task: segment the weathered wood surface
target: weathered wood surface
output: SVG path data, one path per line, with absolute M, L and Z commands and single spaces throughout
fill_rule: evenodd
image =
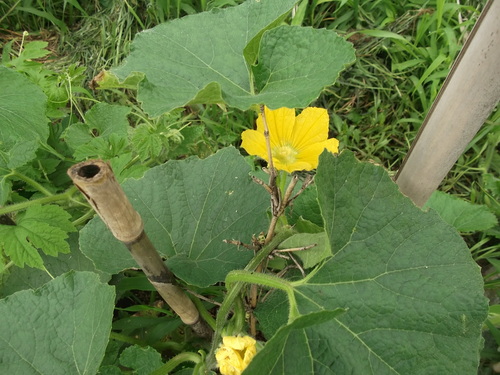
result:
M 402 192 L 413 200 L 416 205 L 422 206 L 443 180 L 500 100 L 500 0 L 490 0 L 485 7 L 472 32 L 461 51 L 430 110 L 395 179 Z

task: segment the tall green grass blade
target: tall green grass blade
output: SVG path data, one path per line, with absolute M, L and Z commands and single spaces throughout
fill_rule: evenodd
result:
M 55 16 L 48 12 L 39 10 L 32 7 L 16 7 L 17 10 L 32 14 L 36 16 L 41 17 L 49 21 L 55 25 L 63 32 L 67 32 L 68 30 L 67 25 L 61 20 L 55 17 Z
M 390 31 L 374 29 L 367 29 L 363 30 L 359 30 L 354 33 L 359 33 L 370 36 L 378 38 L 382 38 L 395 39 L 403 42 L 408 43 L 407 39 L 401 35 L 395 33 Z

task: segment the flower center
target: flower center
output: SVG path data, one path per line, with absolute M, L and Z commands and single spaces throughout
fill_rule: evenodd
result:
M 296 157 L 298 153 L 298 151 L 290 145 L 284 145 L 277 147 L 273 148 L 272 153 L 274 158 L 280 162 L 281 164 L 286 165 L 295 163 L 297 159 Z

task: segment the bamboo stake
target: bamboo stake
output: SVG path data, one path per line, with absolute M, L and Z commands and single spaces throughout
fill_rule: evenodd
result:
M 211 332 L 206 323 L 201 320 L 199 313 L 193 302 L 176 283 L 175 277 L 166 266 L 145 232 L 142 219 L 132 206 L 121 187 L 118 183 L 109 164 L 99 160 L 90 160 L 75 165 L 68 170 L 68 174 L 75 185 L 83 194 L 116 238 L 126 246 L 135 260 L 140 266 L 152 284 L 176 314 L 200 336 L 210 336 Z
M 500 1 L 490 1 L 486 5 L 481 15 L 446 79 L 403 163 L 396 176 L 396 181 L 402 192 L 413 200 L 416 205 L 422 206 L 437 188 L 497 104 L 500 97 L 500 73 L 499 69 L 500 53 Z

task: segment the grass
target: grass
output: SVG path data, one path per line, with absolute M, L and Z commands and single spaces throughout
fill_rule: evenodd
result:
M 344 147 L 354 150 L 359 158 L 381 164 L 394 174 L 398 169 L 456 57 L 486 2 L 482 0 L 447 1 L 443 0 L 408 0 L 400 2 L 389 0 L 366 1 L 352 0 L 332 1 L 302 0 L 296 10 L 294 23 L 335 30 L 353 43 L 356 49 L 357 61 L 342 74 L 335 85 L 326 89 L 314 104 L 328 109 L 331 116 L 331 133 L 339 139 Z M 0 2 L 0 42 L 3 46 L 12 41 L 14 51 L 21 41 L 23 31 L 29 31 L 28 40 L 45 40 L 53 54 L 45 61 L 48 68 L 58 72 L 67 72 L 71 63 L 85 68 L 86 84 L 102 70 L 119 64 L 128 53 L 135 34 L 165 21 L 213 8 L 239 4 L 242 0 L 151 0 L 147 2 L 135 0 L 117 1 L 35 0 L 25 1 Z M 500 212 L 500 189 L 499 185 L 500 159 L 497 150 L 500 139 L 500 112 L 496 109 L 462 155 L 439 188 L 476 204 L 484 204 L 498 216 Z M 202 141 L 196 144 L 195 152 L 202 156 L 209 155 L 221 147 L 238 144 L 242 130 L 253 126 L 253 113 L 202 105 L 188 108 L 181 115 L 180 124 L 194 123 L 204 127 Z M 473 255 L 485 271 L 486 281 L 493 298 L 499 289 L 496 280 L 500 271 L 486 260 L 500 256 L 497 229 L 463 235 Z M 96 99 L 127 104 L 137 109 L 138 119 L 142 116 L 131 93 L 98 91 L 93 93 L 95 100 L 78 91 L 72 97 L 76 117 L 88 109 Z M 484 362 L 500 361 L 500 356 L 489 353 Z

